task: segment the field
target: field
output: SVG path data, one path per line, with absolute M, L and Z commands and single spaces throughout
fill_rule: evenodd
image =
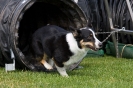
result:
M 106 57 L 85 58 L 80 65 L 81 66 L 83 66 L 83 68 L 76 70 L 72 71 L 68 71 L 69 77 L 70 78 L 65 78 L 60 76 L 57 72 L 48 73 L 42 72 L 33 72 L 29 71 L 17 70 L 10 72 L 8 72 L 6 73 L 4 68 L 0 68 L 0 88 L 133 88 L 133 60 L 131 59 L 117 58 L 109 56 L 104 56 Z

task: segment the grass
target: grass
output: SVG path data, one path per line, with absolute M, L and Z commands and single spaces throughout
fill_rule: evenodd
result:
M 17 70 L 12 72 L 8 72 L 6 73 L 4 68 L 0 68 L 0 88 L 133 88 L 133 60 L 131 59 L 127 59 L 119 58 L 119 59 L 109 56 L 105 56 L 107 57 L 103 57 L 97 58 L 99 57 L 91 58 L 86 58 L 82 61 L 81 66 L 83 66 L 85 68 L 72 71 L 68 71 L 69 77 L 70 78 L 65 78 L 60 76 L 57 72 L 50 73 L 40 72 L 23 71 Z

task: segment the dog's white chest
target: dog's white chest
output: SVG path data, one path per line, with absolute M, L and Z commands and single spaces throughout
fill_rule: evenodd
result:
M 74 38 L 72 34 L 70 33 L 71 34 L 67 34 L 66 39 L 68 43 L 70 51 L 74 54 L 74 55 L 70 57 L 68 61 L 64 62 L 64 65 L 68 66 L 69 65 L 73 64 L 83 59 L 87 53 L 88 50 L 82 49 L 79 48 L 77 42 Z

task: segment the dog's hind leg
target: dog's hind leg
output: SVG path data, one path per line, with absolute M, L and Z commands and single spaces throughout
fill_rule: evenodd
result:
M 64 67 L 60 67 L 56 65 L 55 65 L 57 69 L 57 70 L 61 76 L 66 77 L 68 77 L 68 74 L 66 72 L 66 68 Z
M 54 66 L 54 62 L 53 59 L 50 58 L 48 61 L 49 64 L 53 67 Z
M 48 63 L 47 63 L 46 59 L 47 61 L 47 56 L 48 55 L 44 54 L 43 59 L 41 61 L 42 65 L 43 64 L 46 69 L 51 70 L 54 68 Z

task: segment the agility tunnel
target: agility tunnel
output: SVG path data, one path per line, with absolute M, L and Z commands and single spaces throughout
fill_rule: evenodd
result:
M 5 66 L 5 63 L 12 63 L 13 61 L 11 58 L 11 51 L 12 51 L 15 57 L 15 64 L 16 68 L 21 69 L 29 69 L 33 71 L 46 71 L 46 69 L 40 64 L 36 62 L 32 61 L 32 55 L 29 54 L 28 51 L 31 36 L 34 32 L 34 31 L 43 26 L 48 24 L 52 24 L 60 26 L 66 29 L 67 30 L 69 26 L 78 27 L 76 28 L 83 27 L 87 24 L 87 20 L 85 15 L 78 5 L 73 1 L 71 0 L 0 0 L 0 64 L 1 66 Z

